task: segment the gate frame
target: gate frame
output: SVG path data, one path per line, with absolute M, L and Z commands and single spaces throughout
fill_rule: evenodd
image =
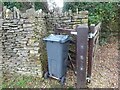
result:
M 93 46 L 97 45 L 99 37 L 99 32 L 101 28 L 100 29 L 101 23 L 102 22 L 98 23 L 97 25 L 92 24 L 91 26 L 90 24 L 90 27 L 86 24 L 77 25 L 75 29 L 74 29 L 58 28 L 58 27 L 56 23 L 55 26 L 54 30 L 55 34 L 65 33 L 69 35 L 71 35 L 72 34 L 77 36 L 76 39 L 77 43 L 76 41 L 76 57 L 77 73 L 77 83 L 76 87 L 79 88 L 87 88 L 87 82 L 91 80 L 92 68 L 93 61 L 94 57 L 94 49 L 95 47 Z M 87 59 L 87 54 L 88 56 L 88 60 Z M 87 60 L 88 62 L 88 63 L 87 65 Z

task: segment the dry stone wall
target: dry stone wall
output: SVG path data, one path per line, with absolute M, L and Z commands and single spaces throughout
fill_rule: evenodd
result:
M 43 46 L 44 48 L 42 38 L 44 37 L 46 33 L 46 29 L 45 22 L 42 17 L 37 17 L 31 16 L 33 17 L 22 16 L 22 14 L 20 19 L 20 16 L 16 18 L 15 13 L 13 13 L 14 15 L 6 15 L 7 17 L 8 18 L 4 17 L 2 25 L 1 33 L 2 49 L 3 54 L 2 55 L 2 61 L 3 67 L 2 66 L 3 72 L 6 71 L 15 72 L 23 74 L 36 75 L 40 77 L 42 76 L 42 66 L 40 58 L 42 58 L 42 52 Z M 11 18 L 11 16 L 15 16 L 14 17 Z M 28 14 L 27 12 L 26 16 Z M 18 16 L 20 14 L 16 15 Z
M 76 13 L 72 13 L 72 12 L 70 9 L 69 12 L 65 12 L 61 14 L 54 13 L 53 15 L 49 15 L 49 13 L 47 16 L 48 22 L 46 23 L 50 23 L 48 24 L 53 26 L 52 29 L 53 27 L 54 29 L 54 24 L 58 24 L 58 26 L 65 28 L 71 29 L 75 29 L 76 27 L 76 25 L 85 24 L 89 25 L 88 24 L 88 11 L 80 11 Z
M 72 14 L 71 11 L 68 13 L 61 14 L 55 13 L 51 14 L 42 12 L 42 10 L 35 11 L 33 8 L 26 10 L 26 13 L 21 13 L 15 6 L 13 9 L 13 11 L 12 11 L 8 9 L 4 6 L 3 8 L 2 17 L 4 19 L 0 19 L 0 37 L 1 41 L 0 45 L 2 53 L 2 62 L 2 69 L 3 73 L 7 71 L 12 72 L 29 75 L 34 75 L 40 77 L 42 77 L 43 70 L 46 70 L 47 66 L 46 65 L 47 58 L 46 55 L 45 46 L 42 39 L 48 34 L 48 31 L 53 31 L 49 33 L 53 33 L 54 26 L 57 22 L 61 27 L 68 26 L 65 28 L 75 28 L 76 25 L 83 24 L 88 24 L 88 13 L 87 11 L 76 13 L 78 14 Z
M 0 38 L 0 90 L 2 88 L 2 43 L 1 40 L 3 40 Z M 2 16 L 2 13 L 1 13 L 2 10 L 0 10 L 0 37 L 1 37 L 2 34 L 2 27 L 1 26 L 2 26 L 2 17 L 1 17 Z M 1 3 L 0 3 L 0 7 L 2 7 Z M 0 8 L 1 9 L 1 8 Z

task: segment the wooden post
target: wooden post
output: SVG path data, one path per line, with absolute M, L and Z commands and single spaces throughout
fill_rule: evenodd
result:
M 90 80 L 91 77 L 92 68 L 93 56 L 93 38 L 89 38 L 88 45 L 88 63 L 87 76 Z M 95 25 L 91 25 L 90 28 L 90 33 L 94 33 L 94 29 Z
M 99 37 L 99 32 L 101 28 L 100 29 L 101 23 L 99 23 L 99 24 L 95 26 L 95 24 L 92 24 L 90 27 L 90 34 L 91 32 L 94 36 L 93 37 L 89 38 L 88 45 L 88 63 L 87 76 L 89 80 L 91 78 L 92 70 L 92 66 L 95 55 L 95 51 L 96 51 L 97 44 Z M 96 35 L 94 35 L 94 34 L 95 34 Z
M 81 25 L 77 27 L 77 62 L 76 60 L 77 64 L 77 88 L 86 88 L 86 60 L 87 52 L 88 38 L 88 25 Z
M 55 34 L 58 34 L 57 27 L 58 29 L 58 25 L 56 24 L 55 24 L 54 29 Z

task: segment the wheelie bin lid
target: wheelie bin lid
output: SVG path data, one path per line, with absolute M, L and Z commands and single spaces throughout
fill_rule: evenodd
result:
M 55 42 L 64 43 L 68 41 L 69 41 L 69 35 L 59 35 L 51 34 L 47 37 L 43 38 L 44 41 Z

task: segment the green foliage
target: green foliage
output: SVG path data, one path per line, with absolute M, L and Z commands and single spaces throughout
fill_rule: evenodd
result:
M 20 81 L 15 84 L 20 87 L 25 87 L 27 80 L 23 80 L 21 79 Z
M 74 88 L 72 87 L 68 87 L 68 89 L 66 90 L 74 90 Z
M 41 9 L 43 9 L 43 6 L 41 2 L 35 2 L 34 5 L 35 3 L 35 8 L 36 10 Z
M 41 9 L 45 12 L 47 12 L 48 11 L 47 2 L 31 2 L 33 3 L 29 2 L 4 2 L 4 6 L 7 6 L 7 8 L 12 9 L 14 6 L 21 10 L 28 9 L 32 7 L 32 4 L 34 4 L 36 10 Z
M 45 12 L 48 12 L 48 7 L 47 2 L 34 2 L 35 10 L 37 10 L 41 9 Z
M 73 3 L 69 2 L 65 2 L 64 5 L 63 11 L 67 11 L 71 9 L 74 12 L 76 12 L 77 7 L 79 11 L 86 10 L 89 12 L 89 25 L 92 24 L 97 24 L 98 22 L 102 22 L 101 38 L 103 39 L 100 39 L 103 44 L 104 42 L 104 44 L 108 41 L 108 37 L 110 37 L 110 33 L 108 33 L 112 31 L 113 32 L 118 31 L 118 27 L 115 25 L 118 25 L 118 20 L 116 19 L 120 16 L 117 15 L 118 9 L 117 3 L 109 2 L 71 2 Z
M 4 2 L 4 6 L 8 6 L 6 7 L 10 9 L 13 8 L 15 5 L 15 7 L 20 8 L 22 7 L 22 3 L 20 2 Z
M 117 3 L 111 3 L 101 2 L 103 3 L 97 2 L 92 3 L 94 2 L 71 2 L 73 3 L 69 2 L 65 2 L 64 5 L 63 11 L 67 11 L 71 9 L 73 12 L 76 12 L 77 7 L 79 11 L 86 10 L 90 11 L 89 12 L 89 17 L 90 23 L 98 23 L 99 21 L 108 20 L 106 21 L 114 20 L 114 19 L 116 16 Z

